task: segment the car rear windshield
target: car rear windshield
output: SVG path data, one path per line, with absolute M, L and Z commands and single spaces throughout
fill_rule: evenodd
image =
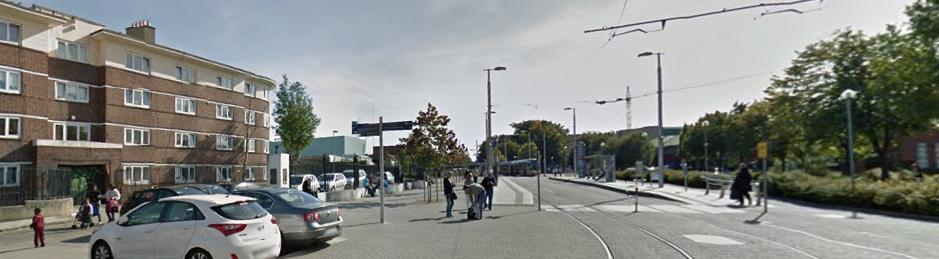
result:
M 289 205 L 293 207 L 308 207 L 308 205 L 312 205 L 317 204 L 323 202 L 315 197 L 309 194 L 294 189 L 290 189 L 283 192 L 277 193 L 273 193 L 286 202 Z
M 260 218 L 265 216 L 269 213 L 254 201 L 244 201 L 242 202 L 237 202 L 229 204 L 212 207 L 212 210 L 224 218 L 234 220 L 246 220 Z

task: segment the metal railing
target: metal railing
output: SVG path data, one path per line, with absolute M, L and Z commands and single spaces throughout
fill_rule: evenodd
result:
M 0 187 L 0 206 L 5 206 L 24 205 L 26 200 L 46 200 L 72 197 L 77 203 L 83 197 L 88 184 L 94 180 L 75 174 L 70 170 L 50 169 L 44 170 L 28 167 L 19 167 L 19 174 L 16 176 L 19 183 L 12 186 Z

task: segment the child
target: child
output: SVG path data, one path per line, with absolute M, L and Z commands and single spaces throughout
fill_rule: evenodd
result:
M 84 230 L 88 228 L 91 223 L 91 212 L 92 208 L 91 203 L 91 199 L 85 199 L 82 203 L 78 213 L 76 216 L 80 224 L 81 229 Z
M 34 216 L 31 223 L 30 228 L 32 228 L 34 232 L 34 246 L 38 248 L 39 246 L 44 247 L 44 217 L 41 212 L 41 209 L 37 208 L 34 211 Z

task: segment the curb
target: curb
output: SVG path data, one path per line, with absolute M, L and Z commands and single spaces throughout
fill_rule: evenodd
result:
M 548 179 L 578 184 L 591 186 L 622 193 L 629 195 L 637 195 L 635 191 L 628 190 L 602 184 L 589 182 L 566 179 L 553 177 L 548 177 Z M 638 196 L 644 197 L 665 199 L 666 200 L 688 204 L 693 204 L 686 200 L 677 198 L 670 195 L 653 192 L 647 192 L 639 191 Z

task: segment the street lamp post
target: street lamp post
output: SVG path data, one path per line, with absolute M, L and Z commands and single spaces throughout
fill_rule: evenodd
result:
M 486 125 L 486 139 L 489 141 L 487 147 L 487 168 L 486 175 L 490 175 L 493 170 L 493 166 L 492 162 L 493 158 L 492 150 L 491 133 L 491 116 L 492 112 L 491 93 L 491 71 L 502 71 L 506 70 L 506 67 L 498 66 L 497 67 L 484 69 L 487 74 L 487 102 Z
M 657 79 L 658 85 L 657 89 L 658 103 L 658 152 L 658 166 L 657 171 L 659 184 L 659 188 L 664 187 L 664 164 L 663 117 L 662 85 L 662 78 L 661 55 L 664 53 L 643 52 L 636 57 L 643 57 L 655 55 L 657 59 Z
M 852 108 L 852 104 L 856 96 L 857 92 L 853 90 L 849 89 L 844 91 L 841 95 L 842 99 L 844 99 L 846 103 L 846 117 L 847 131 L 848 159 L 848 163 L 852 186 L 852 193 L 856 193 L 856 180 L 854 159 L 853 142 Z M 857 218 L 857 210 L 853 208 L 851 218 Z
M 708 151 L 709 145 L 708 138 L 707 129 L 705 129 L 704 132 L 704 166 L 705 172 L 709 172 L 708 163 L 709 156 Z M 701 123 L 704 128 L 709 128 L 709 121 L 705 121 Z
M 572 170 L 574 174 L 575 178 L 578 175 L 576 166 L 577 166 L 577 143 L 576 120 L 576 108 L 572 107 L 567 107 L 563 109 L 572 111 L 573 120 L 572 135 Z
M 542 145 L 541 150 L 542 148 L 541 163 L 541 171 L 537 175 L 536 179 L 537 183 L 538 209 L 538 211 L 541 211 L 540 180 L 541 176 L 545 171 L 547 165 L 546 142 L 546 136 L 545 129 L 543 123 L 539 120 L 539 126 L 541 126 L 542 136 Z M 538 105 L 532 104 L 525 104 L 537 110 L 538 110 Z M 529 137 L 530 139 L 530 134 Z

